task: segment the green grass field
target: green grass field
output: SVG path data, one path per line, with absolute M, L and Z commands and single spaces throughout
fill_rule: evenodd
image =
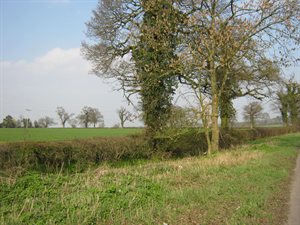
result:
M 300 144 L 300 134 L 298 133 L 256 141 L 248 145 L 240 146 L 228 151 L 218 153 L 208 157 L 195 157 L 173 160 L 162 161 L 158 160 L 146 161 L 138 161 L 131 165 L 124 165 L 115 166 L 108 164 L 79 173 L 48 173 L 29 172 L 20 177 L 0 177 L 0 224 L 165 224 L 207 224 L 211 225 L 224 224 L 285 224 L 286 220 L 289 192 L 289 183 L 294 166 Z
M 103 137 L 122 136 L 139 133 L 143 130 L 139 128 L 130 128 L 120 129 L 104 128 L 98 129 L 88 128 L 90 129 L 78 128 L 74 129 L 70 128 L 64 128 L 66 129 L 58 128 L 30 128 L 26 129 L 20 128 L 0 128 L 0 142 L 28 141 L 49 141 L 66 140 L 83 138 L 98 137 Z

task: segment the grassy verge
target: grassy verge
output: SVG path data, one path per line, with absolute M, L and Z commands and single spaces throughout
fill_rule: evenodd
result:
M 150 162 L 143 161 L 130 166 L 121 166 L 117 168 L 106 165 L 80 173 L 72 174 L 52 174 L 30 173 L 18 178 L 3 178 L 0 182 L 0 224 L 161 224 L 165 223 L 170 224 L 283 224 L 286 216 L 286 205 L 288 194 L 287 188 L 291 172 L 294 166 L 297 155 L 296 149 L 300 147 L 300 134 L 290 134 L 285 136 L 270 138 L 254 142 L 250 145 L 237 147 L 231 151 L 218 153 L 210 157 L 198 157 L 164 161 Z

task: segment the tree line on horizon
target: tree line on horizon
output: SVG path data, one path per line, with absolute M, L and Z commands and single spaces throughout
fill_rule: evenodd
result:
M 101 128 L 105 127 L 104 118 L 102 114 L 99 109 L 87 106 L 83 107 L 79 115 L 75 116 L 75 113 L 68 113 L 62 106 L 56 108 L 56 113 L 59 119 L 61 125 L 64 129 L 68 123 L 70 127 L 75 128 L 79 125 L 85 128 L 91 127 L 96 128 L 96 127 Z M 11 115 L 7 115 L 0 124 L 0 128 L 47 128 L 50 126 L 57 124 L 53 118 L 46 116 L 32 122 L 30 118 L 26 118 L 22 116 L 18 119 L 13 118 Z M 132 122 L 136 117 L 128 110 L 124 107 L 122 107 L 116 111 L 117 113 L 121 124 L 115 124 L 114 126 L 115 128 L 120 127 L 124 128 L 127 121 Z

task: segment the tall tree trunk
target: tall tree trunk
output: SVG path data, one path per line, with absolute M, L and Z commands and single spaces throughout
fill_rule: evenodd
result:
M 221 96 L 219 90 L 217 82 L 217 67 L 215 63 L 215 57 L 217 49 L 216 42 L 212 39 L 211 43 L 208 61 L 209 63 L 209 70 L 211 82 L 211 95 L 212 99 L 211 100 L 212 108 L 211 113 L 212 113 L 211 117 L 212 123 L 211 128 L 212 134 L 211 145 L 212 151 L 218 151 L 219 149 L 219 128 L 218 124 L 219 110 L 219 96 Z M 215 4 L 212 8 L 212 16 L 211 27 L 212 37 L 214 37 L 213 33 L 216 33 L 216 28 L 215 23 L 216 19 L 214 15 L 215 15 Z
M 211 125 L 212 134 L 211 145 L 212 151 L 218 151 L 219 147 L 219 128 L 218 124 L 219 112 L 219 95 L 217 85 L 217 80 L 215 67 L 213 59 L 209 62 L 211 62 L 211 67 L 210 71 L 211 75 L 211 85 L 212 103 L 211 101 L 212 107 L 212 112 L 211 110 L 212 116 L 211 114 L 212 126 Z
M 253 129 L 254 127 L 254 117 L 252 116 L 250 116 L 250 128 Z
M 200 87 L 198 91 L 199 93 L 198 98 L 201 108 L 201 118 L 204 130 L 205 136 L 207 143 L 207 154 L 210 155 L 211 153 L 211 141 L 210 137 L 209 120 L 209 109 L 207 103 L 206 105 L 203 96 L 201 92 L 201 91 Z
M 211 145 L 212 151 L 217 151 L 219 148 L 219 134 L 218 117 L 218 97 L 217 93 L 214 93 L 212 96 L 212 136 Z

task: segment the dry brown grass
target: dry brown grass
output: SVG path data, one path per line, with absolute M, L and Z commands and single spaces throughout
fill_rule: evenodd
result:
M 213 167 L 226 166 L 230 166 L 239 165 L 251 160 L 257 159 L 263 157 L 263 153 L 258 151 L 249 151 L 249 146 L 245 145 L 231 151 L 218 153 L 210 157 L 197 157 L 199 158 L 192 157 L 176 160 L 168 160 L 157 162 L 150 162 L 145 164 L 139 165 L 129 166 L 131 167 L 112 168 L 107 165 L 100 166 L 93 171 L 94 176 L 89 178 L 91 183 L 95 183 L 91 180 L 97 181 L 108 174 L 110 174 L 115 177 L 122 176 L 130 174 L 136 174 L 150 177 L 155 180 L 170 179 L 177 177 L 177 182 L 184 182 L 183 179 L 182 174 L 186 170 L 190 171 L 191 170 L 195 171 L 195 173 L 206 170 Z M 90 174 L 90 170 L 85 173 Z M 202 173 L 202 177 L 206 175 Z

